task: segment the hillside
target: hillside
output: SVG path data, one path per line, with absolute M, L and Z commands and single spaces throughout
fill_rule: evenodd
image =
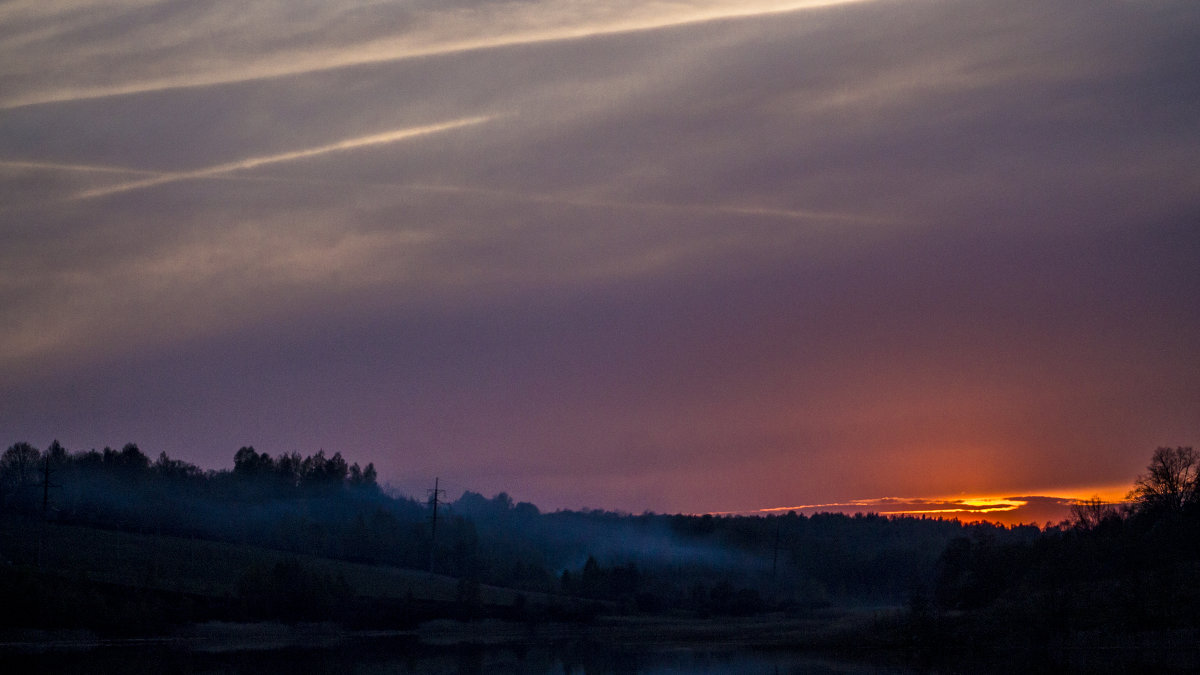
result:
M 421 620 L 440 617 L 502 616 L 515 619 L 534 612 L 541 614 L 579 612 L 583 602 L 569 598 L 468 583 L 444 575 L 284 552 L 257 546 L 175 536 L 132 533 L 91 527 L 46 523 L 19 516 L 0 517 L 0 562 L 6 601 L 0 611 L 0 626 L 83 627 L 114 634 L 157 632 L 178 624 L 200 620 L 335 620 L 358 626 L 414 627 Z

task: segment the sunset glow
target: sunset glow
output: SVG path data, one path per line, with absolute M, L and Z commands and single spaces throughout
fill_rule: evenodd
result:
M 773 514 L 792 512 L 811 514 L 817 513 L 874 514 L 885 516 L 903 516 L 954 519 L 964 522 L 993 522 L 1008 525 L 1032 524 L 1040 526 L 1059 523 L 1070 518 L 1072 505 L 1095 498 L 1106 504 L 1120 505 L 1126 501 L 1130 486 L 1107 486 L 1052 491 L 1035 491 L 1029 494 L 1036 496 L 948 496 L 928 498 L 895 498 L 860 499 L 837 503 L 813 504 L 757 509 L 756 513 Z

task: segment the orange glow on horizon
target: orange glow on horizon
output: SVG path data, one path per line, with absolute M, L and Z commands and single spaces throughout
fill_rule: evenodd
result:
M 848 500 L 843 502 L 764 508 L 748 513 L 775 514 L 791 511 L 814 513 L 872 513 L 884 516 L 932 516 L 937 518 L 956 519 L 967 523 L 982 522 L 994 522 L 1006 525 L 1056 523 L 1069 518 L 1071 506 L 1085 500 L 1097 498 L 1106 503 L 1116 504 L 1124 502 L 1131 485 L 1108 485 L 1057 488 L 1033 490 L 1014 490 L 1003 493 L 969 495 L 965 493 L 950 496 L 901 498 L 893 497 Z

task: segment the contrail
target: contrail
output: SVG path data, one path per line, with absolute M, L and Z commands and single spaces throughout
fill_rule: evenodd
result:
M 896 219 L 863 214 L 813 210 L 772 208 L 715 204 L 681 204 L 580 198 L 526 193 L 486 188 L 450 185 L 433 185 L 414 183 L 397 187 L 434 192 L 452 192 L 476 194 L 511 200 L 591 208 L 621 209 L 706 214 L 718 213 L 790 220 L 843 222 L 868 225 L 899 224 Z
M 161 176 L 164 172 L 129 168 L 109 166 L 62 163 L 25 160 L 0 160 L 0 166 L 5 167 L 41 169 L 64 171 L 108 173 Z
M 184 180 L 215 177 L 230 172 L 290 161 L 367 146 L 385 144 L 415 137 L 482 123 L 491 120 L 489 115 L 424 126 L 407 128 L 383 133 L 353 138 L 322 146 L 274 155 L 249 158 L 186 172 L 158 174 L 149 178 L 81 192 L 75 195 L 75 199 L 87 199 Z
M 72 199 L 83 199 L 193 178 L 239 180 L 326 185 L 374 186 L 417 191 L 472 194 L 516 201 L 594 208 L 703 213 L 721 213 L 793 220 L 839 221 L 862 224 L 894 224 L 896 220 L 865 214 L 809 210 L 735 206 L 716 204 L 679 204 L 578 198 L 458 185 L 412 183 L 376 183 L 360 181 L 333 180 L 326 178 L 286 178 L 267 176 L 249 176 L 233 177 L 221 175 L 236 170 L 367 145 L 389 142 L 413 135 L 488 121 L 489 117 L 480 117 L 437 125 L 396 131 L 350 139 L 321 147 L 266 157 L 252 158 L 188 172 L 168 172 L 112 166 L 0 159 L 0 167 L 30 168 L 66 171 L 144 175 L 146 179 L 86 191 L 74 195 Z
M 614 34 L 654 30 L 721 20 L 748 18 L 839 5 L 867 2 L 872 0 L 794 0 L 790 2 L 770 2 L 700 9 L 682 14 L 671 14 L 611 21 L 581 26 L 563 26 L 537 31 L 526 31 L 508 35 L 470 39 L 424 46 L 373 44 L 358 45 L 354 48 L 323 52 L 315 56 L 280 59 L 276 62 L 206 73 L 169 76 L 153 80 L 98 87 L 61 89 L 40 94 L 35 93 L 0 103 L 0 110 L 50 103 L 57 103 L 184 88 L 212 86 L 300 75 L 362 65 L 489 49 L 595 37 Z

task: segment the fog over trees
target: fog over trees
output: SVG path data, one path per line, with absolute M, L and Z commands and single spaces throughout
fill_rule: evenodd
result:
M 208 471 L 162 453 L 154 461 L 132 442 L 123 448 L 69 452 L 55 442 L 44 453 L 26 443 L 16 443 L 0 459 L 3 489 L 0 504 L 6 514 L 42 515 L 42 471 L 48 464 L 52 484 L 46 517 L 53 522 L 152 534 L 206 538 L 355 562 L 419 570 L 432 566 L 440 573 L 481 583 L 530 591 L 618 601 L 626 608 L 648 612 L 680 607 L 704 613 L 752 613 L 774 608 L 823 605 L 835 602 L 900 602 L 914 585 L 929 585 L 938 554 L 952 538 L 980 529 L 1005 540 L 1033 538 L 1038 530 L 925 519 L 833 514 L 750 517 L 645 514 L 637 515 L 603 511 L 560 511 L 546 514 L 528 502 L 515 503 L 505 492 L 489 498 L 469 490 L 442 506 L 434 542 L 429 504 L 381 489 L 373 466 L 348 462 L 340 453 L 284 454 L 274 457 L 245 446 L 234 453 L 232 469 Z
M 957 644 L 1019 644 L 1032 648 L 1098 630 L 1155 631 L 1200 628 L 1200 493 L 1197 489 L 1197 456 L 1192 448 L 1158 448 L 1123 504 L 1081 500 L 1068 521 L 1044 528 L 864 514 L 733 516 L 567 511 L 546 513 L 503 492 L 490 498 L 470 491 L 440 505 L 435 540 L 431 504 L 382 488 L 373 465 L 361 466 L 336 453 L 266 455 L 246 446 L 234 452 L 232 468 L 206 471 L 161 452 L 154 461 L 136 445 L 72 452 L 54 442 L 44 451 L 20 441 L 0 455 L 0 601 L 8 608 L 0 618 L 3 626 L 97 626 L 87 612 L 98 603 L 125 607 L 132 627 L 202 619 L 334 620 L 392 625 L 438 616 L 493 616 L 580 621 L 601 614 L 709 617 L 762 615 L 809 616 L 832 607 L 903 607 L 902 641 L 914 650 Z M 245 547 L 247 561 L 222 572 L 225 591 L 177 591 L 151 565 L 143 578 L 110 574 L 101 585 L 95 562 L 57 569 L 41 566 L 55 539 L 41 541 L 48 528 L 89 528 L 72 532 L 129 533 L 158 551 L 205 541 Z M 342 577 L 348 569 L 396 570 L 454 584 L 454 597 L 400 600 L 378 597 Z M 319 560 L 371 566 L 345 568 Z M 138 605 L 122 599 L 134 590 Z M 506 589 L 503 602 L 490 589 Z

